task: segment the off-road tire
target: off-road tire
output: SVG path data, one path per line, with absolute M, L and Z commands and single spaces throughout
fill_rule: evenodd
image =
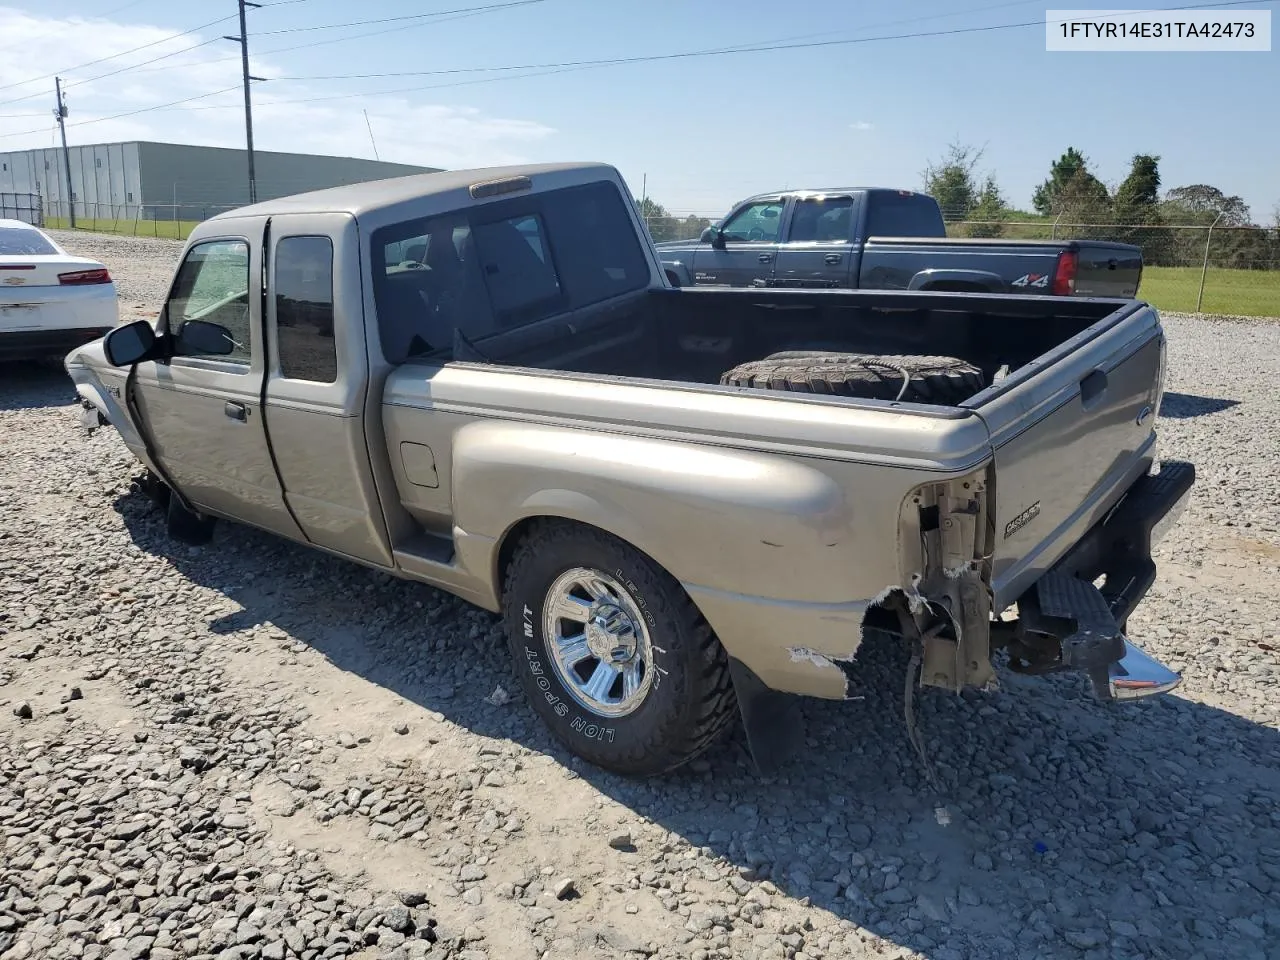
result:
M 214 518 L 197 514 L 186 509 L 177 497 L 169 494 L 167 506 L 167 530 L 170 537 L 184 544 L 195 546 L 207 544 L 211 540 L 215 522 Z
M 567 749 L 598 767 L 629 776 L 646 777 L 672 771 L 707 750 L 734 719 L 737 709 L 727 655 L 711 629 L 677 581 L 645 554 L 599 529 L 566 521 L 546 520 L 531 528 L 516 546 L 505 576 L 503 614 L 511 653 L 519 682 L 535 711 Z M 603 718 L 581 706 L 557 674 L 543 629 L 543 610 L 551 585 L 564 571 L 583 566 L 606 572 L 625 587 L 645 616 L 653 647 L 655 681 L 642 703 L 630 715 Z
M 149 500 L 153 508 L 158 508 L 160 512 L 167 514 L 171 491 L 167 485 L 157 476 L 148 469 L 140 475 L 134 477 L 131 483 L 131 488 Z
M 808 350 L 777 352 L 763 359 L 740 364 L 722 375 L 721 384 L 795 392 L 946 405 L 962 402 L 982 390 L 985 385 L 981 369 L 959 358 L 936 356 L 852 354 Z M 908 380 L 907 390 L 903 392 L 904 379 Z

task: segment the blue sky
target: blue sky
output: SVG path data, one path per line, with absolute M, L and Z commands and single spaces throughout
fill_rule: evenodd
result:
M 1280 197 L 1280 133 L 1273 93 L 1280 88 L 1280 54 L 1047 54 L 1043 26 L 548 72 L 477 73 L 376 79 L 292 79 L 323 75 L 460 69 L 664 54 L 770 42 L 846 40 L 1034 21 L 1066 3 L 949 0 L 542 0 L 498 11 L 344 29 L 272 34 L 268 31 L 476 7 L 501 0 L 294 0 L 249 13 L 255 72 L 274 79 L 255 87 L 255 139 L 259 148 L 373 156 L 363 112 L 367 109 L 382 159 L 451 167 L 548 160 L 601 160 L 618 166 L 638 194 L 647 175 L 648 193 L 674 211 L 719 214 L 744 194 L 787 186 L 878 185 L 919 188 L 921 170 L 954 140 L 985 147 L 982 167 L 995 172 L 1007 198 L 1024 208 L 1053 160 L 1070 144 L 1083 150 L 1104 182 L 1118 183 L 1136 151 L 1159 154 L 1164 187 L 1207 182 L 1246 199 L 1256 221 L 1269 222 Z M 233 20 L 172 41 L 165 37 L 235 11 L 234 0 L 59 0 L 0 0 L 0 150 L 52 145 L 52 78 L 35 79 L 56 70 L 70 78 L 71 139 L 75 144 L 145 138 L 241 147 L 244 137 L 239 91 L 201 96 L 239 83 L 238 48 L 216 37 L 237 30 Z M 183 106 L 88 125 L 84 122 L 187 98 L 202 97 Z M 145 50 L 75 70 L 78 64 L 156 41 Z M 171 52 L 176 55 L 111 77 L 93 78 Z M 1277 10 L 1276 0 L 1259 0 L 1248 8 Z M 290 51 L 281 48 L 342 38 L 336 42 Z M 1157 0 L 1150 8 L 1183 6 L 1176 0 Z

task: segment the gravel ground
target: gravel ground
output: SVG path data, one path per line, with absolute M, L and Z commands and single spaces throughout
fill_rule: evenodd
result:
M 1091 701 L 1082 679 L 1001 676 L 1001 691 L 956 697 L 926 690 L 918 710 L 944 796 L 932 796 L 908 745 L 901 717 L 902 656 L 879 643 L 863 647 L 862 701 L 804 704 L 808 748 L 778 778 L 751 776 L 740 732 L 684 771 L 658 781 L 629 782 L 578 763 L 552 742 L 515 691 L 496 619 L 443 594 L 335 560 L 242 527 L 221 526 L 210 548 L 179 547 L 129 481 L 138 468 L 110 429 L 84 438 L 63 373 L 31 366 L 0 368 L 0 960 L 224 958 L 713 958 L 1280 958 L 1280 599 L 1279 389 L 1280 323 L 1207 322 L 1168 315 L 1171 382 L 1162 412 L 1162 454 L 1195 460 L 1201 475 L 1188 511 L 1160 550 L 1161 577 L 1130 623 L 1135 638 L 1186 673 L 1177 695 L 1112 709 Z M 69 247 L 105 260 L 140 311 L 155 308 L 178 244 L 76 235 Z

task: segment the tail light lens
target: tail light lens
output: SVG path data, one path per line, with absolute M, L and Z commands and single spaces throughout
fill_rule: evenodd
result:
M 82 285 L 111 283 L 111 278 L 108 270 L 104 268 L 91 269 L 58 274 L 59 285 Z
M 1065 251 L 1059 256 L 1051 290 L 1052 294 L 1058 296 L 1070 296 L 1074 294 L 1076 277 L 1078 268 L 1078 254 L 1073 251 Z

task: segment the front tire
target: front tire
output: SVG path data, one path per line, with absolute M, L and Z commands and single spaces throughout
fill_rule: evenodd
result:
M 535 711 L 561 742 L 577 755 L 602 768 L 630 776 L 651 776 L 673 770 L 707 750 L 728 725 L 737 709 L 725 651 L 678 582 L 648 557 L 602 530 L 564 521 L 540 521 L 519 542 L 506 574 L 503 615 L 518 678 Z

